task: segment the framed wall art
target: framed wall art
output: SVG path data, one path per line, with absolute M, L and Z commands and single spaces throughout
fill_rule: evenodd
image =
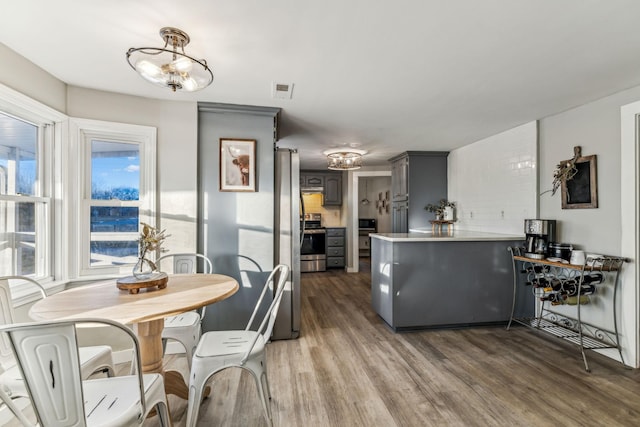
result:
M 250 192 L 256 191 L 256 140 L 225 138 L 220 138 L 219 146 L 220 150 L 219 179 L 221 191 Z
M 597 174 L 596 155 L 577 157 L 574 164 L 576 171 L 572 178 L 561 182 L 562 209 L 598 208 L 597 191 Z

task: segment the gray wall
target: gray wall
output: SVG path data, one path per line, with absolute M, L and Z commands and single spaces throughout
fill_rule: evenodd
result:
M 198 245 L 199 251 L 206 254 L 212 261 L 215 273 L 230 275 L 240 282 L 240 290 L 231 298 L 217 303 L 207 310 L 202 330 L 229 328 L 244 328 L 268 274 L 273 269 L 274 251 L 274 116 L 246 113 L 209 110 L 199 112 L 199 188 L 200 212 L 199 235 L 203 239 Z M 223 192 L 219 190 L 219 138 L 256 139 L 257 192 Z

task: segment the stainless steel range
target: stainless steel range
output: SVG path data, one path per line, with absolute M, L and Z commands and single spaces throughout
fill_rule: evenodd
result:
M 309 213 L 304 215 L 304 221 L 301 217 L 301 227 L 304 227 L 303 236 L 301 247 L 300 268 L 300 272 L 314 272 L 326 270 L 326 230 L 322 225 L 321 214 L 317 213 Z

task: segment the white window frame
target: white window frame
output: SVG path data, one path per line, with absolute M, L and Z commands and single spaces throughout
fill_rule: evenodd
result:
M 36 211 L 36 220 L 39 224 L 36 236 L 36 257 L 35 274 L 33 278 L 41 282 L 51 281 L 56 272 L 55 268 L 56 260 L 54 256 L 55 232 L 58 222 L 54 222 L 54 218 L 60 218 L 56 214 L 55 193 L 55 178 L 58 174 L 59 165 L 54 161 L 62 143 L 62 132 L 67 116 L 8 87 L 0 84 L 0 111 L 9 115 L 33 124 L 39 128 L 37 145 L 38 159 L 38 182 L 36 188 L 36 194 L 31 196 L 15 195 L 0 195 L 0 199 L 17 202 L 32 202 L 37 204 Z
M 156 222 L 156 161 L 157 131 L 155 127 L 75 118 L 71 118 L 69 122 L 70 144 L 70 153 L 76 153 L 75 170 L 71 176 L 75 176 L 75 187 L 73 191 L 77 196 L 77 204 L 74 215 L 69 215 L 70 224 L 74 224 L 76 238 L 74 243 L 75 253 L 71 258 L 75 262 L 70 268 L 75 278 L 120 276 L 130 274 L 134 263 L 120 266 L 90 266 L 90 210 L 91 205 L 126 206 L 139 206 L 139 220 L 155 226 Z M 91 140 L 108 141 L 139 145 L 140 155 L 140 185 L 138 201 L 91 200 Z M 134 239 L 138 238 L 138 233 L 131 233 Z

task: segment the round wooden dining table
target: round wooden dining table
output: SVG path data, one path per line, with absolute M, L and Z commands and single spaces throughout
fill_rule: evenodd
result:
M 158 372 L 164 374 L 166 393 L 188 399 L 188 387 L 181 373 L 176 371 L 163 371 L 163 358 L 162 333 L 164 326 L 164 318 L 221 301 L 233 295 L 239 288 L 238 282 L 231 277 L 218 274 L 177 274 L 168 276 L 168 282 L 166 288 L 149 288 L 136 294 L 118 289 L 115 279 L 77 287 L 54 294 L 35 303 L 29 311 L 29 316 L 36 321 L 41 320 L 84 318 L 105 318 L 134 326 L 140 343 L 140 356 L 143 372 Z

